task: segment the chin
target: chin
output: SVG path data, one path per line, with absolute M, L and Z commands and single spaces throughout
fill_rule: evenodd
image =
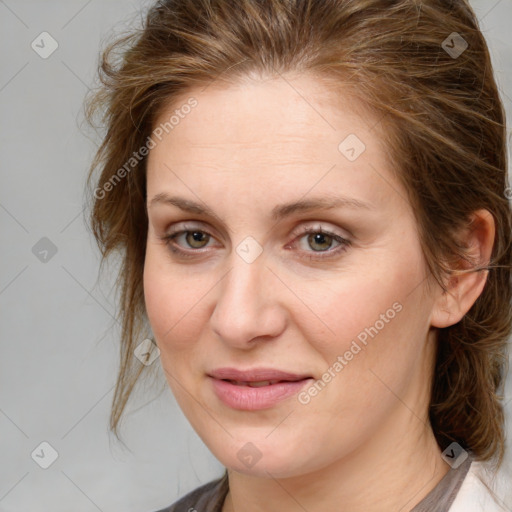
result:
M 260 440 L 249 441 L 250 435 L 241 440 L 234 439 L 229 443 L 215 446 L 209 445 L 210 449 L 220 463 L 230 470 L 247 475 L 265 478 L 290 478 L 305 474 L 315 469 L 320 469 L 323 465 L 318 463 L 314 464 L 301 458 L 307 454 L 297 446 L 295 442 L 279 440 L 277 445 L 264 437 Z

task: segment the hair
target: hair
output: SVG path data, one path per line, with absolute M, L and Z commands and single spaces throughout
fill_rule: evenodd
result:
M 119 313 L 122 319 L 119 368 L 109 424 L 117 438 L 120 419 L 138 378 L 147 368 L 132 356 L 147 320 L 142 280 L 147 236 L 146 185 L 146 157 L 134 159 L 135 152 L 146 145 L 161 112 L 192 89 L 226 77 L 234 82 L 255 74 L 273 77 L 286 73 L 307 73 L 326 80 L 340 95 L 349 91 L 385 124 L 385 139 L 396 176 L 405 188 L 417 222 L 419 236 L 428 270 L 446 293 L 446 278 L 461 272 L 460 261 L 472 264 L 465 272 L 488 272 L 485 288 L 466 315 L 455 325 L 438 329 L 437 346 L 428 416 L 441 451 L 454 441 L 474 454 L 475 459 L 501 465 L 505 449 L 502 385 L 508 366 L 507 341 L 512 329 L 511 237 L 512 227 L 508 189 L 505 114 L 494 77 L 489 51 L 473 10 L 466 0 L 164 0 L 154 3 L 144 16 L 143 26 L 113 40 L 102 52 L 98 69 L 101 84 L 86 103 L 86 116 L 91 124 L 98 111 L 107 129 L 88 174 L 88 184 L 95 192 L 89 221 L 104 260 L 117 251 L 122 261 L 116 281 L 120 291 Z M 496 231 L 490 262 L 473 262 L 457 233 L 470 227 L 472 211 L 487 209 L 495 219 Z

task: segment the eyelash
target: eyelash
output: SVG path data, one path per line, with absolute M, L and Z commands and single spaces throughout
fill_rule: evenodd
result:
M 342 252 L 343 252 L 351 245 L 350 241 L 336 234 L 319 227 L 317 228 L 307 227 L 301 229 L 298 233 L 294 233 L 294 240 L 298 237 L 299 239 L 310 234 L 322 234 L 328 236 L 340 244 L 335 250 L 313 251 L 313 254 L 329 254 L 326 256 L 300 256 L 305 259 L 319 261 L 335 257 Z M 196 250 L 192 249 L 192 253 L 178 248 L 173 240 L 183 234 L 194 232 L 199 232 L 213 238 L 211 234 L 206 231 L 196 228 L 188 226 L 183 226 L 183 228 L 178 231 L 172 232 L 166 235 L 159 237 L 172 252 L 183 258 L 192 258 L 196 256 L 193 253 L 202 252 L 201 250 L 197 249 Z

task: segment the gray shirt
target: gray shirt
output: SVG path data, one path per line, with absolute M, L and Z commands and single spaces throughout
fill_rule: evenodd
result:
M 208 483 L 192 491 L 178 501 L 166 508 L 162 509 L 156 512 L 221 512 L 224 501 L 229 489 L 227 470 L 221 478 Z M 450 469 L 447 473 L 441 480 L 410 512 L 447 512 L 453 502 L 472 463 L 472 457 L 468 457 L 457 469 Z

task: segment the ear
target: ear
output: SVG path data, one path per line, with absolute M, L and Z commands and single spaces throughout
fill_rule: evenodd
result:
M 449 279 L 447 292 L 441 292 L 435 300 L 431 316 L 431 323 L 432 327 L 444 328 L 455 324 L 460 321 L 473 305 L 484 289 L 488 274 L 488 270 L 479 270 L 481 271 L 458 274 L 456 270 Z M 462 237 L 462 241 L 467 248 L 466 255 L 480 265 L 487 265 L 490 261 L 495 235 L 495 225 L 493 216 L 488 210 L 482 209 L 471 214 L 471 221 L 467 228 L 467 232 Z M 463 259 L 460 264 L 463 269 L 470 269 L 473 267 Z

